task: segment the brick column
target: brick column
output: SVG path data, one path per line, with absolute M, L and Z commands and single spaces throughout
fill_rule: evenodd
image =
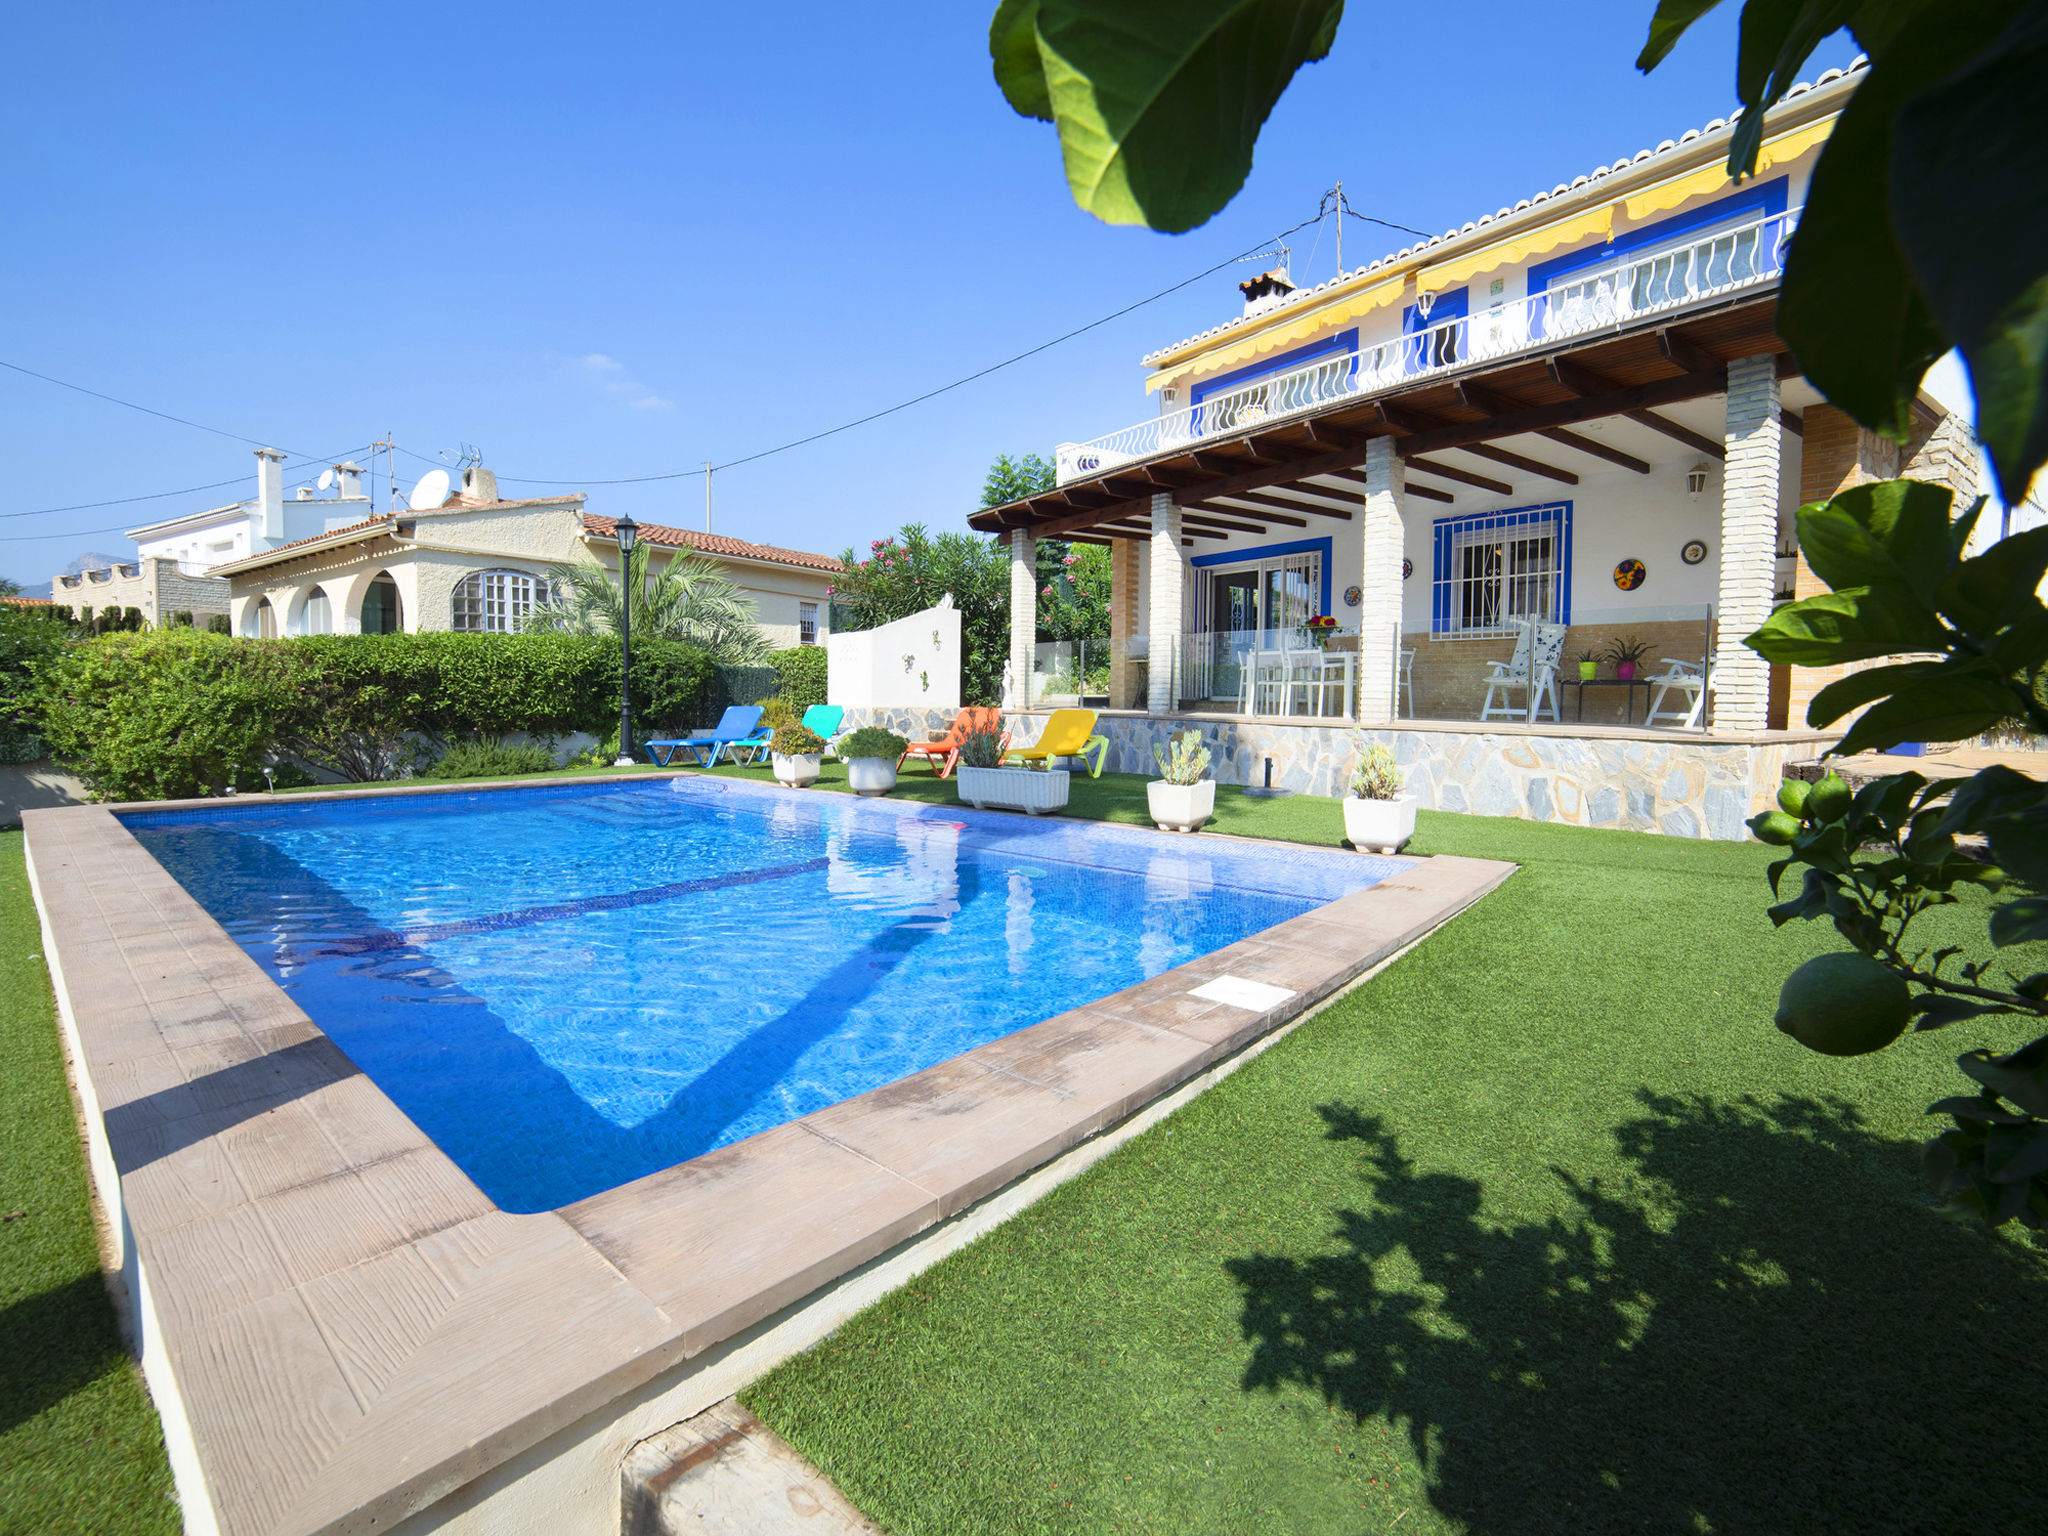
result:
M 1391 437 L 1377 437 L 1368 444 L 1364 471 L 1367 484 L 1364 495 L 1357 709 L 1362 724 L 1387 724 L 1394 718 L 1400 643 L 1403 589 L 1401 570 L 1404 549 L 1405 469 Z
M 1156 493 L 1151 497 L 1150 580 L 1148 627 L 1148 710 L 1164 713 L 1178 708 L 1179 670 L 1176 663 L 1183 627 L 1183 597 L 1186 562 L 1183 552 L 1181 511 L 1168 493 Z
M 1723 729 L 1764 730 L 1768 723 L 1770 668 L 1742 641 L 1766 621 L 1773 609 L 1782 439 L 1781 404 L 1774 356 L 1760 355 L 1732 362 L 1728 369 L 1719 588 L 1714 667 L 1713 722 Z
M 1133 708 L 1138 706 L 1134 688 L 1135 665 L 1129 651 L 1132 640 L 1137 633 L 1139 578 L 1139 543 L 1133 539 L 1119 536 L 1110 545 L 1111 572 L 1110 617 L 1111 634 L 1110 703 L 1112 708 Z
M 1017 707 L 1029 707 L 1035 648 L 1037 583 L 1036 566 L 1036 540 L 1027 529 L 1012 529 L 1010 537 L 1010 662 L 1015 684 L 1014 702 Z
M 1818 403 L 1803 412 L 1799 505 L 1828 500 L 1857 485 L 1898 475 L 1899 447 L 1875 435 L 1837 407 Z M 1856 663 L 1822 667 L 1791 667 L 1787 692 L 1786 723 L 1790 729 L 1805 728 L 1810 701 L 1823 687 L 1868 663 Z M 1794 598 L 1803 600 L 1830 590 L 1809 567 L 1802 552 L 1797 556 L 1794 574 Z M 1830 728 L 1846 729 L 1846 719 Z

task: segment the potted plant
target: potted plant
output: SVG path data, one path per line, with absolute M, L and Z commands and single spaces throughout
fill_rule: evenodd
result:
M 1068 801 L 1070 773 L 1063 769 L 1034 770 L 1026 766 L 1002 767 L 1004 748 L 1000 717 L 980 727 L 962 733 L 959 762 L 954 778 L 958 799 L 979 809 L 995 808 L 1021 810 L 1032 815 L 1063 809 Z
M 1339 625 L 1338 620 L 1332 615 L 1325 614 L 1314 616 L 1307 620 L 1304 627 L 1310 641 L 1319 649 L 1326 649 L 1329 640 L 1336 635 Z
M 1617 678 L 1626 682 L 1634 679 L 1637 667 L 1649 650 L 1649 643 L 1633 636 L 1617 637 L 1608 645 L 1604 657 L 1615 664 Z
M 1194 833 L 1213 815 L 1216 783 L 1205 776 L 1213 758 L 1210 750 L 1202 744 L 1201 732 L 1190 728 L 1172 740 L 1170 753 L 1166 745 L 1153 746 L 1162 777 L 1147 784 L 1150 815 L 1160 829 Z
M 1579 668 L 1579 675 L 1582 680 L 1592 680 L 1597 676 L 1598 658 L 1595 652 L 1589 649 L 1582 652 L 1577 659 Z
M 1392 750 L 1384 744 L 1373 743 L 1361 732 L 1353 734 L 1359 753 L 1343 803 L 1346 838 L 1356 849 L 1395 853 L 1413 836 L 1416 816 L 1415 796 L 1402 794 L 1402 777 Z
M 775 730 L 768 744 L 776 781 L 792 787 L 807 787 L 818 778 L 826 745 L 822 737 L 797 722 L 787 722 Z
M 867 726 L 853 732 L 839 742 L 835 753 L 847 764 L 849 785 L 855 793 L 864 796 L 879 796 L 894 788 L 897 781 L 897 763 L 909 744 L 905 738 L 879 726 Z

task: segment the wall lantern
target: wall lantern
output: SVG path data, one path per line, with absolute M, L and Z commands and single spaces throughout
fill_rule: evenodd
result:
M 1687 488 L 1690 495 L 1696 497 L 1703 495 L 1707 486 L 1710 467 L 1705 461 L 1700 461 L 1687 471 Z

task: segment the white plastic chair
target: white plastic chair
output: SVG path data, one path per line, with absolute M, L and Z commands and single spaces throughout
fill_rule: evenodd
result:
M 1547 706 L 1550 720 L 1562 721 L 1555 675 L 1568 631 L 1563 624 L 1530 624 L 1522 628 L 1509 662 L 1492 662 L 1480 719 L 1509 718 L 1540 719 Z M 1519 690 L 1527 702 L 1517 706 L 1511 696 Z
M 1706 664 L 1677 658 L 1661 658 L 1668 670 L 1646 680 L 1653 686 L 1652 702 L 1645 723 L 1654 727 L 1662 718 L 1687 728 L 1698 728 L 1702 723 L 1710 684 Z M 1665 708 L 1665 699 L 1673 692 L 1681 693 L 1683 702 L 1680 706 Z

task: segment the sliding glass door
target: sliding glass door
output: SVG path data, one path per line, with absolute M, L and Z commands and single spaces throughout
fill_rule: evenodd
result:
M 1196 658 L 1195 675 L 1188 679 L 1190 697 L 1237 701 L 1243 692 L 1243 672 L 1251 652 L 1303 647 L 1307 643 L 1301 627 L 1319 612 L 1322 587 L 1322 555 L 1316 551 L 1204 570 L 1198 643 L 1190 647 Z

